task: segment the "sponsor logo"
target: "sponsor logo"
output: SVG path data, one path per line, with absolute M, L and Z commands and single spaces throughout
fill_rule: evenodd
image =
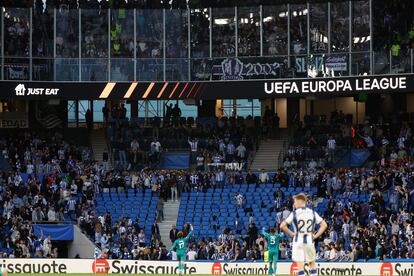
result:
M 250 59 L 251 63 L 245 60 L 241 61 L 240 59 L 236 58 L 226 58 L 219 64 L 215 64 L 212 68 L 212 74 L 214 79 L 227 80 L 236 80 L 249 79 L 263 77 L 271 77 L 280 76 L 281 72 L 281 64 L 273 60 L 265 59 Z
M 219 262 L 215 262 L 212 266 L 212 271 L 210 272 L 214 275 L 218 275 L 222 274 L 222 267 L 220 263 Z
M 58 88 L 39 88 L 27 87 L 23 84 L 18 84 L 15 88 L 15 95 L 18 96 L 39 96 L 43 95 L 48 96 L 57 96 L 59 92 L 60 89 Z
M 290 275 L 298 275 L 299 268 L 298 267 L 297 263 L 295 262 L 293 262 L 290 268 Z
M 380 276 L 393 276 L 393 268 L 391 263 L 383 263 L 380 270 Z
M 64 260 L 42 261 L 37 261 L 32 263 L 22 262 L 20 260 L 13 262 L 9 262 L 9 259 L 3 259 L 0 265 L 0 270 L 7 272 L 5 273 L 28 274 L 36 273 L 41 274 L 58 274 L 67 273 L 68 267 Z
M 24 84 L 18 84 L 15 89 L 16 96 L 25 96 L 26 89 Z
M 108 261 L 105 259 L 97 259 L 93 262 L 92 267 L 92 269 L 93 273 L 98 274 L 108 274 L 110 269 Z
M 377 91 L 390 90 L 407 89 L 407 77 L 384 77 L 382 78 L 373 78 L 351 79 L 312 80 L 294 81 L 286 81 L 264 82 L 264 90 L 266 94 L 297 94 L 322 93 L 333 93 L 365 91 Z

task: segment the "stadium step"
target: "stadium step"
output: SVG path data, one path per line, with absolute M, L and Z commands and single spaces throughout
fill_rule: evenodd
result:
M 180 204 L 180 200 L 173 202 L 172 200 L 168 200 L 168 201 L 164 203 L 164 216 L 165 220 L 159 223 L 159 226 L 161 238 L 163 242 L 167 247 L 167 248 L 171 247 L 172 244 L 169 238 L 169 233 L 173 224 L 176 224 L 178 216 L 179 208 Z M 177 225 L 177 229 L 181 230 L 182 229 L 182 225 Z
M 103 152 L 108 150 L 107 143 L 105 135 L 105 130 L 103 129 L 100 129 L 96 130 L 92 130 L 91 135 L 90 133 L 90 138 L 92 149 L 94 155 L 94 159 L 99 162 L 102 162 Z
M 250 168 L 253 171 L 258 171 L 264 169 L 267 171 L 276 171 L 281 165 L 282 160 L 279 160 L 279 157 L 283 155 L 285 150 L 285 145 L 287 145 L 287 141 L 284 139 L 279 139 L 277 140 L 263 140 L 261 143 Z

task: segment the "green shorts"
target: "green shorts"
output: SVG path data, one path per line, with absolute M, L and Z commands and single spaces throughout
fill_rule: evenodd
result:
M 278 260 L 278 251 L 269 251 L 268 256 L 268 262 L 277 262 Z
M 177 260 L 183 262 L 185 262 L 186 258 L 186 255 L 184 254 L 177 254 Z

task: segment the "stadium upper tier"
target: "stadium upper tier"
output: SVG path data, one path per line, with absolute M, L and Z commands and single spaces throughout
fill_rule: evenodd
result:
M 31 8 L 7 7 L 1 10 L 0 35 L 1 80 L 82 81 L 178 81 L 265 79 L 340 76 L 400 73 L 412 72 L 413 57 L 412 53 L 414 32 L 412 28 L 413 8 L 406 3 L 401 3 L 401 13 L 386 3 L 373 4 L 374 0 L 344 1 L 302 3 L 296 2 L 291 4 L 269 1 L 253 1 L 255 5 L 243 6 L 192 8 L 197 3 L 190 1 L 189 9 L 162 8 L 142 9 L 125 9 L 111 4 L 104 1 L 89 1 L 86 7 L 81 0 L 75 7 L 66 1 L 46 2 L 38 1 Z M 235 1 L 219 1 L 225 6 Z M 139 1 L 155 3 L 170 1 Z

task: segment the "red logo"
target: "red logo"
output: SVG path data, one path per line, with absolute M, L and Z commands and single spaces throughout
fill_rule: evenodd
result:
M 218 275 L 222 274 L 222 267 L 221 263 L 217 262 L 215 262 L 212 266 L 212 274 L 214 275 Z
M 97 259 L 93 262 L 92 267 L 92 269 L 93 273 L 98 274 L 108 274 L 110 269 L 108 261 L 105 259 Z
M 380 274 L 380 276 L 393 276 L 393 267 L 391 263 L 383 263 L 381 267 Z
M 296 262 L 293 262 L 290 268 L 290 275 L 298 275 L 299 268 Z

